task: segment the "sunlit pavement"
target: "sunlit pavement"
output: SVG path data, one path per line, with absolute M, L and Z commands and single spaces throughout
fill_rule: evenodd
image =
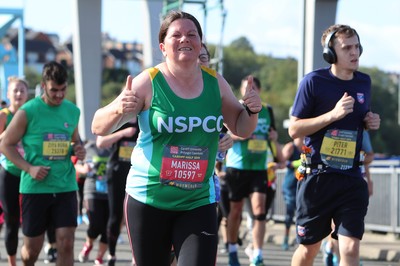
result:
M 364 236 L 361 246 L 361 254 L 363 266 L 390 266 L 399 265 L 400 251 L 400 241 L 393 235 L 386 235 L 367 232 Z M 281 246 L 283 239 L 283 233 L 284 227 L 282 223 L 269 223 L 267 226 L 267 231 L 264 248 L 264 263 L 268 266 L 289 266 L 293 252 L 295 248 L 294 233 L 294 226 L 292 229 L 290 242 L 293 244 L 288 251 L 282 250 Z M 89 257 L 89 261 L 85 263 L 81 263 L 77 259 L 85 239 L 87 225 L 82 224 L 77 227 L 76 233 L 75 246 L 74 250 L 75 254 L 75 265 L 93 265 L 97 248 L 97 241 Z M 122 230 L 122 237 L 123 243 L 117 245 L 117 261 L 116 265 L 127 266 L 131 266 L 131 251 L 127 239 L 126 231 Z M 4 227 L 0 239 L 0 252 L 1 256 L 0 265 L 6 265 L 6 253 L 4 245 Z M 243 245 L 239 250 L 239 259 L 242 265 L 249 265 L 249 261 L 244 251 L 248 242 L 245 239 Z M 226 266 L 228 263 L 228 254 L 224 254 L 218 253 L 216 266 Z M 42 252 L 36 264 L 37 266 L 50 265 L 44 263 L 44 252 Z M 319 254 L 314 263 L 315 266 L 323 266 L 322 259 L 322 254 Z M 22 236 L 19 243 L 18 258 L 17 264 L 21 265 L 19 252 L 22 244 Z M 241 230 L 242 235 L 245 230 L 244 226 Z

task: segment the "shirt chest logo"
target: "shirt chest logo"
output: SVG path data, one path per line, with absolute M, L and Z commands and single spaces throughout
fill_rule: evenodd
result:
M 361 104 L 363 104 L 365 101 L 364 93 L 357 93 L 357 101 Z

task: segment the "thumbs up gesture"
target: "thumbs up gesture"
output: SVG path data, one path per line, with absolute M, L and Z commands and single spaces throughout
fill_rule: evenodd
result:
M 259 96 L 259 92 L 255 87 L 254 89 L 253 81 L 253 77 L 249 75 L 247 82 L 245 93 L 242 99 L 244 104 L 247 108 L 247 111 L 251 114 L 255 114 L 260 112 L 262 107 L 261 100 Z
M 118 103 L 116 106 L 118 115 L 119 114 L 123 114 L 130 113 L 135 111 L 138 105 L 138 101 L 139 99 L 136 92 L 132 89 L 132 82 L 133 78 L 129 75 L 126 80 L 126 84 L 121 93 L 118 97 Z

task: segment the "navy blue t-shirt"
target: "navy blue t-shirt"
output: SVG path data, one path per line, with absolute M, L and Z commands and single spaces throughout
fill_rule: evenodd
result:
M 343 80 L 339 79 L 332 74 L 329 68 L 323 68 L 312 72 L 306 75 L 300 83 L 294 103 L 291 115 L 300 119 L 312 118 L 317 117 L 334 109 L 337 103 L 343 96 L 346 92 L 355 99 L 354 107 L 354 111 L 340 120 L 334 122 L 311 135 L 305 137 L 305 145 L 312 148 L 311 164 L 327 164 L 326 161 L 330 159 L 330 152 L 323 154 L 321 159 L 321 148 L 323 141 L 329 144 L 323 146 L 323 150 L 327 151 L 327 145 L 335 153 L 337 153 L 340 161 L 340 156 L 347 157 L 343 159 L 345 162 L 342 167 L 328 167 L 326 172 L 338 172 L 353 176 L 360 176 L 359 161 L 359 153 L 361 148 L 364 125 L 363 119 L 370 108 L 371 88 L 371 80 L 369 76 L 363 73 L 356 71 L 352 80 Z M 354 149 L 340 149 L 341 147 L 336 148 L 334 142 L 335 134 L 339 134 L 345 140 L 351 139 L 351 141 L 337 141 L 343 146 L 354 146 Z

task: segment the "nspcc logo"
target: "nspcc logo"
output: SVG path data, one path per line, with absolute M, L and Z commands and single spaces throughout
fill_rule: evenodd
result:
M 208 116 L 203 119 L 199 117 L 187 117 L 179 116 L 175 118 L 169 117 L 165 120 L 161 117 L 157 117 L 157 129 L 159 133 L 165 132 L 172 133 L 176 133 L 191 132 L 197 128 L 202 128 L 205 132 L 210 133 L 217 131 L 221 131 L 223 126 L 223 119 L 222 115 L 217 117 L 215 116 Z

